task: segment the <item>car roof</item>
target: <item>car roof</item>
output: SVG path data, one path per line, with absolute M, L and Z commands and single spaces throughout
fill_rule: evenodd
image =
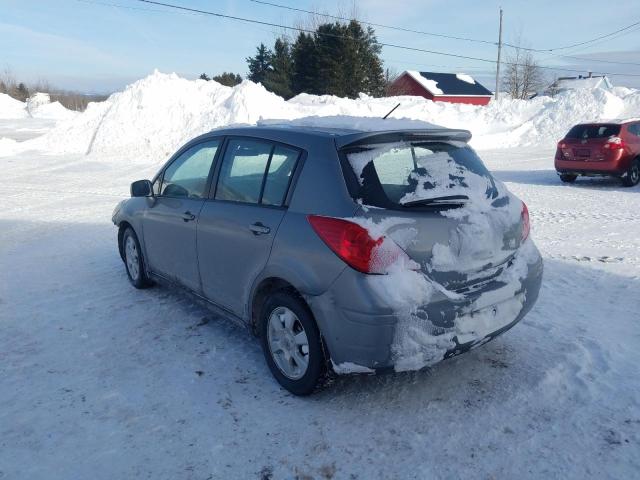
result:
M 622 125 L 627 123 L 636 122 L 640 121 L 640 117 L 632 117 L 628 118 L 620 118 L 603 120 L 597 121 L 587 122 L 583 122 L 575 125 L 575 126 L 592 125 Z
M 350 146 L 361 145 L 368 143 L 383 143 L 398 141 L 415 141 L 436 139 L 437 140 L 446 139 L 467 142 L 471 137 L 471 133 L 466 130 L 452 129 L 436 126 L 428 128 L 409 128 L 375 129 L 331 127 L 312 125 L 298 125 L 290 123 L 270 123 L 263 125 L 244 125 L 224 127 L 213 130 L 209 133 L 228 135 L 241 135 L 261 137 L 279 137 L 292 135 L 307 137 L 331 138 L 339 149 Z
M 272 123 L 263 125 L 233 125 L 212 130 L 216 132 L 237 131 L 241 131 L 245 134 L 261 134 L 273 132 L 282 132 L 308 134 L 324 137 L 333 137 L 351 134 L 360 132 L 362 130 L 354 129 L 340 128 L 334 127 L 316 126 L 298 125 L 287 123 Z

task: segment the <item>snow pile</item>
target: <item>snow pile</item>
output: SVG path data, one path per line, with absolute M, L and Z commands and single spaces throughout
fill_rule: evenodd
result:
M 158 161 L 163 161 L 181 144 L 195 136 L 220 126 L 239 123 L 255 123 L 260 117 L 260 112 L 281 112 L 286 104 L 283 99 L 267 91 L 260 85 L 246 81 L 234 88 L 226 87 L 215 82 L 202 80 L 190 81 L 173 74 L 167 75 L 157 72 L 131 85 L 123 91 L 112 95 L 104 102 L 90 104 L 85 112 L 72 121 L 61 124 L 46 136 L 31 142 L 31 147 L 58 153 L 73 152 L 119 155 L 126 161 L 142 158 L 154 158 Z
M 26 105 L 29 112 L 34 110 L 41 106 L 46 105 L 51 103 L 50 95 L 48 93 L 38 92 L 27 99 Z
M 49 94 L 39 92 L 32 95 L 25 103 L 17 100 L 8 95 L 0 93 L 0 119 L 16 119 L 32 117 L 35 118 L 55 120 L 67 120 L 76 116 L 78 113 L 67 109 L 58 102 L 51 102 Z
M 287 101 L 265 90 L 261 85 L 246 81 L 233 88 L 220 85 L 214 81 L 186 80 L 176 75 L 155 72 L 102 102 L 90 104 L 85 112 L 66 122 L 62 122 L 52 131 L 43 137 L 29 142 L 23 148 L 34 148 L 57 153 L 105 154 L 120 157 L 126 162 L 137 161 L 154 164 L 161 163 L 183 143 L 197 135 L 215 128 L 236 124 L 254 124 L 263 119 L 276 119 L 280 122 L 295 120 L 310 125 L 321 123 L 320 116 L 333 126 L 362 127 L 352 117 L 368 117 L 367 130 L 377 121 L 381 128 L 389 128 L 390 123 L 380 119 L 397 104 L 402 104 L 390 117 L 426 122 L 447 127 L 469 129 L 473 134 L 472 145 L 479 149 L 521 146 L 553 146 L 575 123 L 609 118 L 640 115 L 640 91 L 618 88 L 610 92 L 584 89 L 560 93 L 554 97 L 538 97 L 532 100 L 502 99 L 483 106 L 434 102 L 418 97 L 372 98 L 363 94 L 357 99 L 302 94 Z M 20 104 L 12 100 L 13 109 L 22 115 Z M 0 117 L 10 109 L 0 103 Z
M 29 116 L 24 103 L 19 101 L 4 93 L 0 93 L 0 119 L 10 119 L 23 118 Z
M 31 117 L 37 118 L 57 120 L 64 120 L 72 118 L 76 116 L 79 113 L 65 108 L 59 101 L 51 102 L 50 95 L 47 93 L 37 92 L 28 99 L 26 103 L 26 107 L 28 112 Z

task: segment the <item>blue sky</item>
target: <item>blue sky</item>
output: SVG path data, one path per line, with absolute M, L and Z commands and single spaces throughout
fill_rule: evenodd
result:
M 132 0 L 0 0 L 0 69 L 10 69 L 16 78 L 30 82 L 41 78 L 58 87 L 93 92 L 111 92 L 157 69 L 193 78 L 204 72 L 212 74 L 230 71 L 246 74 L 246 57 L 252 55 L 260 41 L 269 45 L 284 31 L 276 28 L 172 11 Z M 497 38 L 499 5 L 504 8 L 504 40 L 513 41 L 520 35 L 524 44 L 537 48 L 551 48 L 587 40 L 613 31 L 640 20 L 639 0 L 621 0 L 603 8 L 601 0 L 536 0 L 468 1 L 434 0 L 344 0 L 316 1 L 270 0 L 277 3 L 333 14 L 349 14 L 355 8 L 361 20 L 444 34 L 493 40 Z M 637 77 L 610 77 L 614 84 L 640 88 L 640 29 L 639 25 L 622 34 L 589 45 L 562 51 L 580 59 L 569 59 L 550 53 L 535 54 L 540 64 L 553 66 L 620 73 L 636 73 Z M 492 72 L 495 66 L 474 61 L 384 47 L 382 56 L 386 66 L 398 72 L 406 69 L 465 72 L 475 76 L 489 88 L 493 88 Z M 309 19 L 306 15 L 254 3 L 249 0 L 166 0 L 171 3 L 286 25 L 300 25 Z M 383 42 L 491 59 L 497 55 L 495 46 L 453 40 L 377 28 L 378 39 Z M 597 62 L 592 59 L 635 63 L 639 65 L 620 65 Z

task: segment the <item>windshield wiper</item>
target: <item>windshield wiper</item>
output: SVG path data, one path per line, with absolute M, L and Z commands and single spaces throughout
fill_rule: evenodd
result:
M 401 204 L 403 207 L 422 206 L 449 205 L 454 205 L 458 206 L 465 203 L 470 199 L 464 195 L 450 195 L 448 196 L 444 196 L 421 199 L 408 202 Z

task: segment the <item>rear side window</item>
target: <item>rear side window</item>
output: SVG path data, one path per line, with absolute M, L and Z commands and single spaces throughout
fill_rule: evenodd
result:
M 299 150 L 270 143 L 266 141 L 250 139 L 230 139 L 222 163 L 215 195 L 215 199 L 239 202 L 279 206 L 283 204 L 290 184 L 291 176 L 300 154 Z
M 494 180 L 482 162 L 472 149 L 466 145 L 453 142 L 421 142 L 374 145 L 345 152 L 351 166 L 358 180 L 359 186 L 353 196 L 365 204 L 385 208 L 423 206 L 435 201 L 431 206 L 435 206 L 440 202 L 467 199 L 480 195 L 489 198 L 496 198 L 498 194 Z
M 614 124 L 592 124 L 590 125 L 577 125 L 571 128 L 571 129 L 565 138 L 576 139 L 587 139 L 606 138 L 619 135 L 620 131 L 620 125 Z
M 640 123 L 635 123 L 637 124 L 630 124 L 627 128 L 628 132 L 632 134 L 640 137 Z
M 292 174 L 300 153 L 298 150 L 282 146 L 276 146 L 273 152 L 266 178 L 264 190 L 262 198 L 262 203 L 268 205 L 283 205 L 287 191 L 290 184 Z
M 184 152 L 177 158 L 165 169 L 160 190 L 160 195 L 174 197 L 203 198 L 210 172 L 212 163 L 219 145 L 219 140 L 212 140 L 193 146 Z

